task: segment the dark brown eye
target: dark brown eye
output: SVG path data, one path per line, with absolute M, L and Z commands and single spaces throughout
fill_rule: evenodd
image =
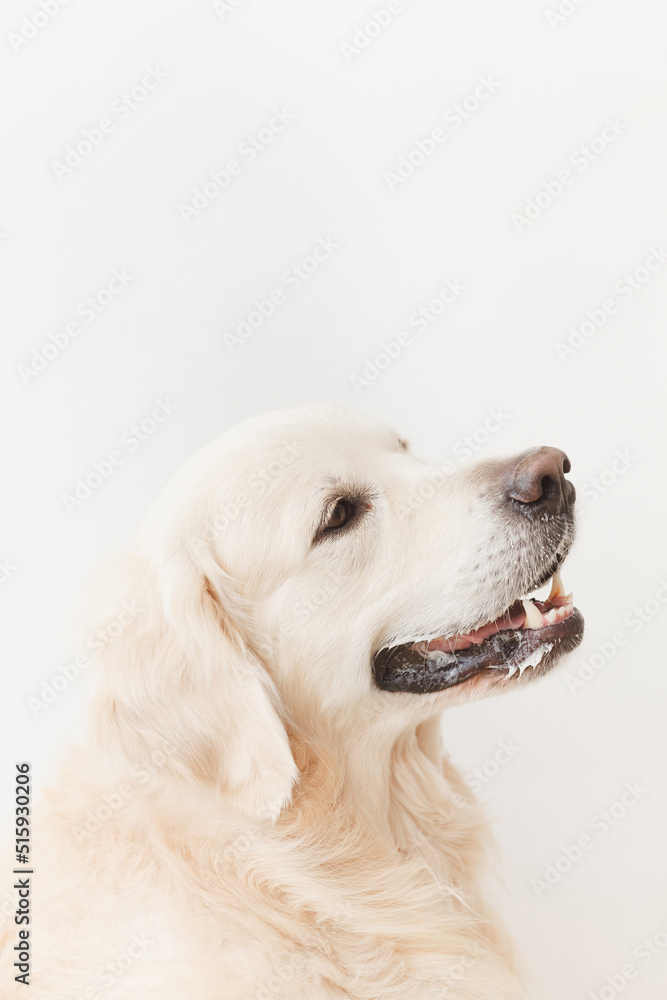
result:
M 353 518 L 355 511 L 354 505 L 350 501 L 343 499 L 339 499 L 328 515 L 324 528 L 325 531 L 332 531 L 343 527 Z

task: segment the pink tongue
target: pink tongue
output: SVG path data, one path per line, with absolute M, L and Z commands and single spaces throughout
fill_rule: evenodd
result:
M 503 630 L 517 629 L 522 627 L 525 621 L 525 611 L 521 603 L 517 602 L 501 617 L 467 634 L 460 634 L 446 638 L 437 638 L 428 643 L 427 649 L 435 651 L 441 650 L 450 652 L 467 648 L 474 644 L 479 644 L 491 635 Z

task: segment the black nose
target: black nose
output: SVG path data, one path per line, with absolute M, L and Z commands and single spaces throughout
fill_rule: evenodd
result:
M 570 471 L 571 465 L 567 455 L 562 451 L 552 447 L 543 446 L 527 452 L 509 462 L 506 475 L 506 486 L 508 499 L 515 502 L 525 514 L 542 513 L 553 515 L 564 514 L 575 501 L 576 493 L 573 485 L 563 477 Z

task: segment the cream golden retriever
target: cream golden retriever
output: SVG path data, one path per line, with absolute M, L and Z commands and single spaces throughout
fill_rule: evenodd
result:
M 16 926 L 5 935 L 4 994 L 40 1000 L 363 1000 L 518 1000 L 526 997 L 504 931 L 484 900 L 487 827 L 471 793 L 440 748 L 440 716 L 447 706 L 509 690 L 545 673 L 580 641 L 584 623 L 561 586 L 558 570 L 572 543 L 574 489 L 566 479 L 568 459 L 555 448 L 538 448 L 508 460 L 492 460 L 446 473 L 415 458 L 394 430 L 358 415 L 317 405 L 255 419 L 226 433 L 187 464 L 151 510 L 135 551 L 120 559 L 89 645 L 98 649 L 99 687 L 86 746 L 72 750 L 35 821 L 30 991 L 15 982 Z M 549 597 L 540 601 L 525 596 L 554 577 Z

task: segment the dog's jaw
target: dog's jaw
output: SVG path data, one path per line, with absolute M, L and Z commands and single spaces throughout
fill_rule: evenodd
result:
M 562 656 L 575 648 L 582 640 L 584 622 L 580 612 L 575 609 L 568 618 L 555 624 L 548 624 L 539 629 L 515 629 L 498 631 L 480 644 L 458 651 L 424 650 L 424 643 L 395 647 L 381 651 L 374 660 L 373 671 L 375 683 L 383 691 L 429 694 L 475 681 L 482 685 L 497 687 L 513 679 L 519 682 L 546 674 Z

